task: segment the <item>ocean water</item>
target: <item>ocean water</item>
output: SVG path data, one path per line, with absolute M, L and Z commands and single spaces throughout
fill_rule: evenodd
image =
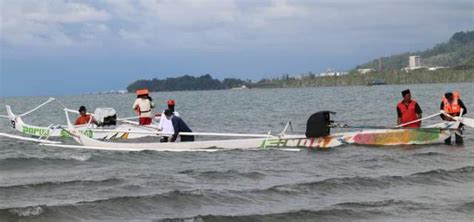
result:
M 239 150 L 211 152 L 120 152 L 41 147 L 35 144 L 0 137 L 0 221 L 474 221 L 474 129 L 465 129 L 465 145 L 396 146 L 392 147 L 345 146 L 327 150 L 304 150 L 297 152 L 274 150 L 249 151 Z M 438 111 L 442 94 L 449 89 L 459 89 L 463 100 L 469 110 L 467 116 L 474 117 L 474 88 L 472 83 L 451 84 L 333 87 L 316 88 L 170 92 L 151 94 L 161 111 L 169 98 L 177 100 L 177 109 L 183 118 L 194 131 L 255 133 L 280 132 L 288 120 L 292 122 L 294 133 L 304 133 L 306 120 L 312 113 L 321 110 L 337 111 L 336 120 L 353 125 L 393 126 L 396 122 L 395 105 L 401 98 L 400 91 L 409 88 L 427 116 Z M 133 94 L 119 95 L 56 96 L 65 106 L 75 109 L 84 104 L 91 110 L 97 107 L 114 107 L 121 117 L 134 115 L 131 108 L 134 98 Z M 52 123 L 66 123 L 61 105 L 51 104 L 24 118 L 28 123 L 47 126 Z M 16 113 L 22 113 L 45 101 L 46 97 L 0 98 L 0 108 L 9 103 Z M 8 120 L 0 119 L 0 132 L 17 134 L 10 128 Z M 439 119 L 424 121 L 424 124 L 436 123 Z M 63 142 L 74 144 L 69 139 Z

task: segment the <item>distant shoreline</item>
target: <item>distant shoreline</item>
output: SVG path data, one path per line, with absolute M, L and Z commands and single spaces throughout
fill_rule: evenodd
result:
M 474 82 L 474 70 L 443 69 L 434 71 L 418 70 L 409 72 L 401 71 L 372 72 L 364 74 L 354 73 L 338 76 L 324 76 L 304 75 L 299 78 L 290 77 L 286 75 L 281 78 L 267 79 L 260 80 L 259 82 L 246 82 L 239 79 L 241 85 L 236 85 L 237 88 L 245 85 L 245 90 L 268 88 L 293 88 L 316 87 L 351 86 L 367 86 L 388 85 L 411 84 L 426 84 L 451 83 Z M 226 90 L 235 89 L 235 87 L 208 88 L 202 87 L 197 89 L 197 86 L 188 83 L 187 80 L 181 77 L 176 77 L 174 81 L 182 81 L 182 84 L 190 87 L 190 88 L 155 90 L 151 88 L 155 86 L 146 80 L 139 80 L 147 84 L 134 85 L 134 87 L 128 87 L 128 92 L 131 93 L 140 88 L 147 88 L 154 92 L 192 91 L 211 90 Z M 211 78 L 212 81 L 220 81 L 213 79 Z M 165 88 L 163 85 L 159 87 Z
M 441 82 L 427 82 L 405 83 L 388 83 L 383 85 L 379 85 L 367 86 L 367 84 L 336 85 L 307 86 L 293 86 L 291 85 L 279 87 L 254 87 L 250 89 L 246 90 L 217 89 L 193 90 L 186 90 L 164 91 L 152 91 L 152 93 L 169 92 L 188 92 L 211 91 L 230 91 L 237 92 L 257 90 L 276 89 L 286 89 L 309 88 L 321 88 L 342 87 L 346 87 L 357 86 L 364 87 L 362 86 L 371 87 L 378 87 L 398 85 L 416 85 L 423 84 L 421 85 L 438 84 L 443 84 L 470 83 L 474 83 L 474 78 L 469 81 L 463 81 Z M 124 95 L 134 94 L 134 92 L 129 92 L 122 94 L 105 94 L 84 92 L 80 94 L 74 94 L 52 95 L 53 94 L 45 95 L 32 95 L 10 96 L 0 96 L 0 99 L 7 99 L 27 97 L 61 97 L 82 96 L 87 96 L 91 95 L 96 96 L 103 95 L 101 96 Z
M 363 74 L 352 74 L 340 76 L 335 76 L 315 77 L 307 76 L 300 79 L 292 79 L 294 78 L 284 79 L 270 80 L 264 83 L 254 85 L 255 88 L 285 88 L 289 87 L 293 88 L 304 87 L 339 86 L 364 85 L 387 85 L 410 84 L 425 84 L 448 83 L 474 82 L 474 70 L 465 70 L 443 69 L 445 70 L 429 71 L 411 71 L 413 72 L 396 71 L 378 72 Z M 375 82 L 379 84 L 372 84 Z

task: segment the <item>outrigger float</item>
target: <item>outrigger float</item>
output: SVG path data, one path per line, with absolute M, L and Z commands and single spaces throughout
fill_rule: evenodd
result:
M 48 140 L 53 134 L 46 136 L 42 135 L 35 139 L 0 133 L 0 135 L 22 140 L 37 142 L 41 145 L 56 147 L 123 151 L 139 151 L 146 150 L 179 152 L 188 151 L 212 151 L 238 149 L 246 150 L 275 149 L 295 151 L 304 148 L 318 148 L 325 149 L 350 144 L 359 145 L 382 146 L 439 144 L 458 131 L 461 123 L 469 127 L 474 127 L 474 119 L 462 117 L 451 117 L 456 121 L 445 122 L 421 128 L 400 128 L 412 122 L 389 128 L 372 126 L 358 127 L 336 124 L 331 120 L 331 116 L 335 112 L 325 111 L 317 112 L 310 117 L 307 122 L 305 135 L 289 135 L 285 133 L 290 126 L 289 122 L 280 134 L 253 134 L 231 133 L 201 133 L 197 132 L 187 133 L 179 133 L 181 135 L 207 136 L 233 138 L 235 139 L 207 140 L 188 142 L 162 143 L 155 142 L 149 143 L 126 143 L 111 141 L 107 138 L 96 139 L 83 132 L 96 129 L 72 126 L 69 116 L 70 110 L 64 109 L 68 125 L 60 128 L 73 138 L 80 145 L 70 145 Z M 102 132 L 119 134 L 126 133 L 136 135 L 136 138 L 147 136 L 160 136 L 164 134 L 149 126 L 134 126 L 133 129 L 122 130 L 118 128 L 106 130 L 102 128 Z M 352 132 L 330 133 L 331 128 L 354 128 L 358 130 Z M 420 121 L 439 116 L 440 112 L 429 116 L 416 121 Z

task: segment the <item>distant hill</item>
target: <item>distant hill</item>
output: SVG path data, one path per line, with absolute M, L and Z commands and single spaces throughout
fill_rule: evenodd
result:
M 402 68 L 407 67 L 408 63 L 408 57 L 411 55 L 420 55 L 422 66 L 445 66 L 457 69 L 470 69 L 474 68 L 474 31 L 468 31 L 466 32 L 457 32 L 450 38 L 448 42 L 442 43 L 435 46 L 433 48 L 422 51 L 414 52 L 408 52 L 387 57 L 381 57 L 383 70 L 399 70 Z M 365 68 L 369 68 L 378 69 L 379 59 L 376 59 L 370 62 L 356 66 L 356 69 Z

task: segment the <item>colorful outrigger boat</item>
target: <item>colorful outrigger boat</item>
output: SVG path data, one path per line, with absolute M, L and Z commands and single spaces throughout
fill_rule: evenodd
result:
M 248 138 L 213 140 L 207 140 L 191 142 L 161 143 L 156 142 L 152 143 L 126 143 L 102 141 L 88 137 L 78 132 L 71 123 L 68 117 L 69 129 L 74 138 L 80 145 L 76 146 L 72 145 L 65 145 L 70 148 L 77 148 L 111 150 L 134 151 L 148 150 L 163 151 L 208 151 L 238 149 L 272 149 L 277 148 L 281 149 L 298 148 L 320 148 L 325 149 L 349 144 L 379 146 L 410 145 L 436 144 L 441 143 L 457 131 L 460 121 L 449 122 L 445 122 L 427 127 L 413 129 L 401 128 L 379 129 L 361 129 L 355 132 L 349 132 L 330 134 L 330 130 L 332 122 L 329 118 L 329 112 L 319 112 L 314 114 L 308 121 L 306 135 L 285 135 L 286 128 L 281 134 L 276 135 L 266 134 L 237 134 L 215 133 L 181 133 L 181 135 L 195 135 L 251 137 L 258 137 L 256 138 Z M 51 144 L 51 146 L 63 146 L 56 144 Z M 317 120 L 312 119 L 315 115 Z

